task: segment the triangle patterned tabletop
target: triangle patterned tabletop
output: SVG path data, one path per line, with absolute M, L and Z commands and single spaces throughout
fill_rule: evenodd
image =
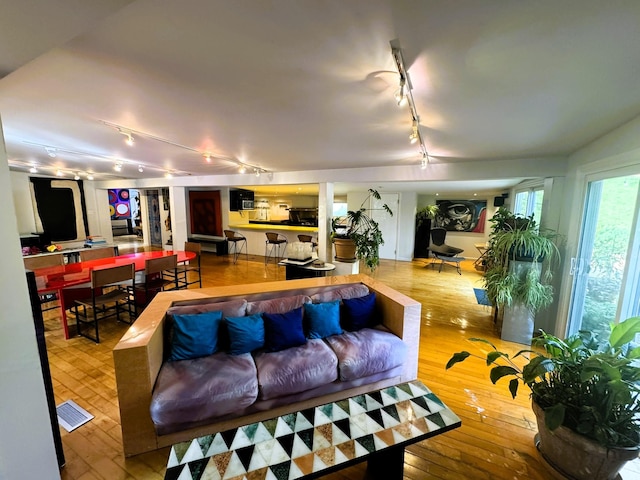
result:
M 460 419 L 421 382 L 413 381 L 292 413 L 173 445 L 170 452 L 165 480 L 293 480 L 355 462 L 390 447 L 414 443 L 458 427 L 461 423 Z

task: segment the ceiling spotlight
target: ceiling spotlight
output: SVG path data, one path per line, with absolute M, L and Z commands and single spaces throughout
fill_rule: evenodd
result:
M 56 176 L 60 177 L 64 176 L 64 173 L 60 170 L 58 169 L 56 172 Z
M 246 173 L 246 169 L 245 165 L 242 165 L 242 163 L 239 167 L 239 173 L 243 174 Z
M 87 176 L 88 181 L 89 180 L 93 180 L 94 178 L 94 177 L 90 172 Z
M 171 172 L 166 172 L 165 174 L 165 178 L 173 178 L 173 176 Z
M 256 167 L 255 172 L 256 177 L 259 177 L 261 173 L 261 170 L 257 168 Z
M 395 94 L 396 100 L 396 102 L 400 108 L 401 107 L 407 104 L 407 95 L 404 78 L 403 77 L 400 81 L 400 88 L 397 89 Z
M 29 169 L 30 173 L 37 173 L 38 171 L 37 167 L 35 165 L 33 166 Z
M 207 153 L 204 153 L 203 156 L 205 159 L 207 163 L 211 163 L 211 154 Z
M 421 164 L 421 169 L 426 169 L 427 167 L 427 161 L 426 159 L 422 159 Z
M 55 148 L 51 147 L 45 147 L 45 149 L 49 157 L 54 158 L 58 157 L 57 156 L 57 151 Z
M 134 139 L 130 132 L 126 134 L 127 138 L 125 139 L 125 143 L 129 146 L 133 146 L 134 144 Z
M 138 167 L 138 171 L 141 173 L 145 172 L 144 171 L 144 169 L 142 165 L 139 165 Z
M 120 172 L 122 169 L 123 164 L 119 162 L 114 165 L 114 169 L 116 172 Z
M 77 172 L 74 176 L 74 180 L 78 181 L 79 179 L 80 181 L 80 177 L 78 173 Z

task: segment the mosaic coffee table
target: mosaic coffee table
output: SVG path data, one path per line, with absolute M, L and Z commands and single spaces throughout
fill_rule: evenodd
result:
M 406 446 L 459 427 L 461 420 L 424 385 L 417 380 L 300 411 L 173 445 L 170 452 L 165 480 L 287 480 L 316 478 L 367 459 L 369 472 L 376 478 L 391 480 L 403 478 L 404 450 Z

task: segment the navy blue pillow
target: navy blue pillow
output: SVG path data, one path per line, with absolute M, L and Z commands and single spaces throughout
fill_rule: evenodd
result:
M 218 333 L 222 319 L 222 311 L 215 311 L 197 314 L 173 315 L 173 332 L 171 340 L 171 353 L 168 361 L 191 359 L 213 354 L 217 351 Z
M 375 292 L 372 292 L 366 296 L 343 300 L 343 309 L 344 313 L 342 321 L 344 329 L 351 331 L 356 331 L 366 327 L 371 327 L 377 323 L 375 312 Z
M 324 338 L 333 335 L 343 333 L 340 323 L 340 311 L 339 300 L 329 302 L 319 303 L 318 304 L 308 303 L 304 304 L 304 313 L 307 329 L 307 338 L 314 339 Z
M 265 332 L 265 347 L 267 351 L 274 352 L 305 344 L 306 340 L 303 330 L 303 306 L 283 314 L 271 314 L 263 313 Z
M 230 355 L 239 355 L 250 352 L 264 346 L 265 336 L 265 329 L 263 319 L 259 313 L 254 315 L 239 317 L 226 317 L 226 321 L 230 344 Z

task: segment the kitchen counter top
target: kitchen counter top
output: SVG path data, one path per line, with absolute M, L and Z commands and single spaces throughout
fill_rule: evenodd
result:
M 229 225 L 230 229 L 236 229 L 259 230 L 263 231 L 268 230 L 283 230 L 288 231 L 311 232 L 317 232 L 319 227 L 313 226 L 304 226 L 290 225 L 281 223 L 273 222 L 268 222 L 270 223 L 260 221 L 260 223 L 251 223 L 235 224 Z

